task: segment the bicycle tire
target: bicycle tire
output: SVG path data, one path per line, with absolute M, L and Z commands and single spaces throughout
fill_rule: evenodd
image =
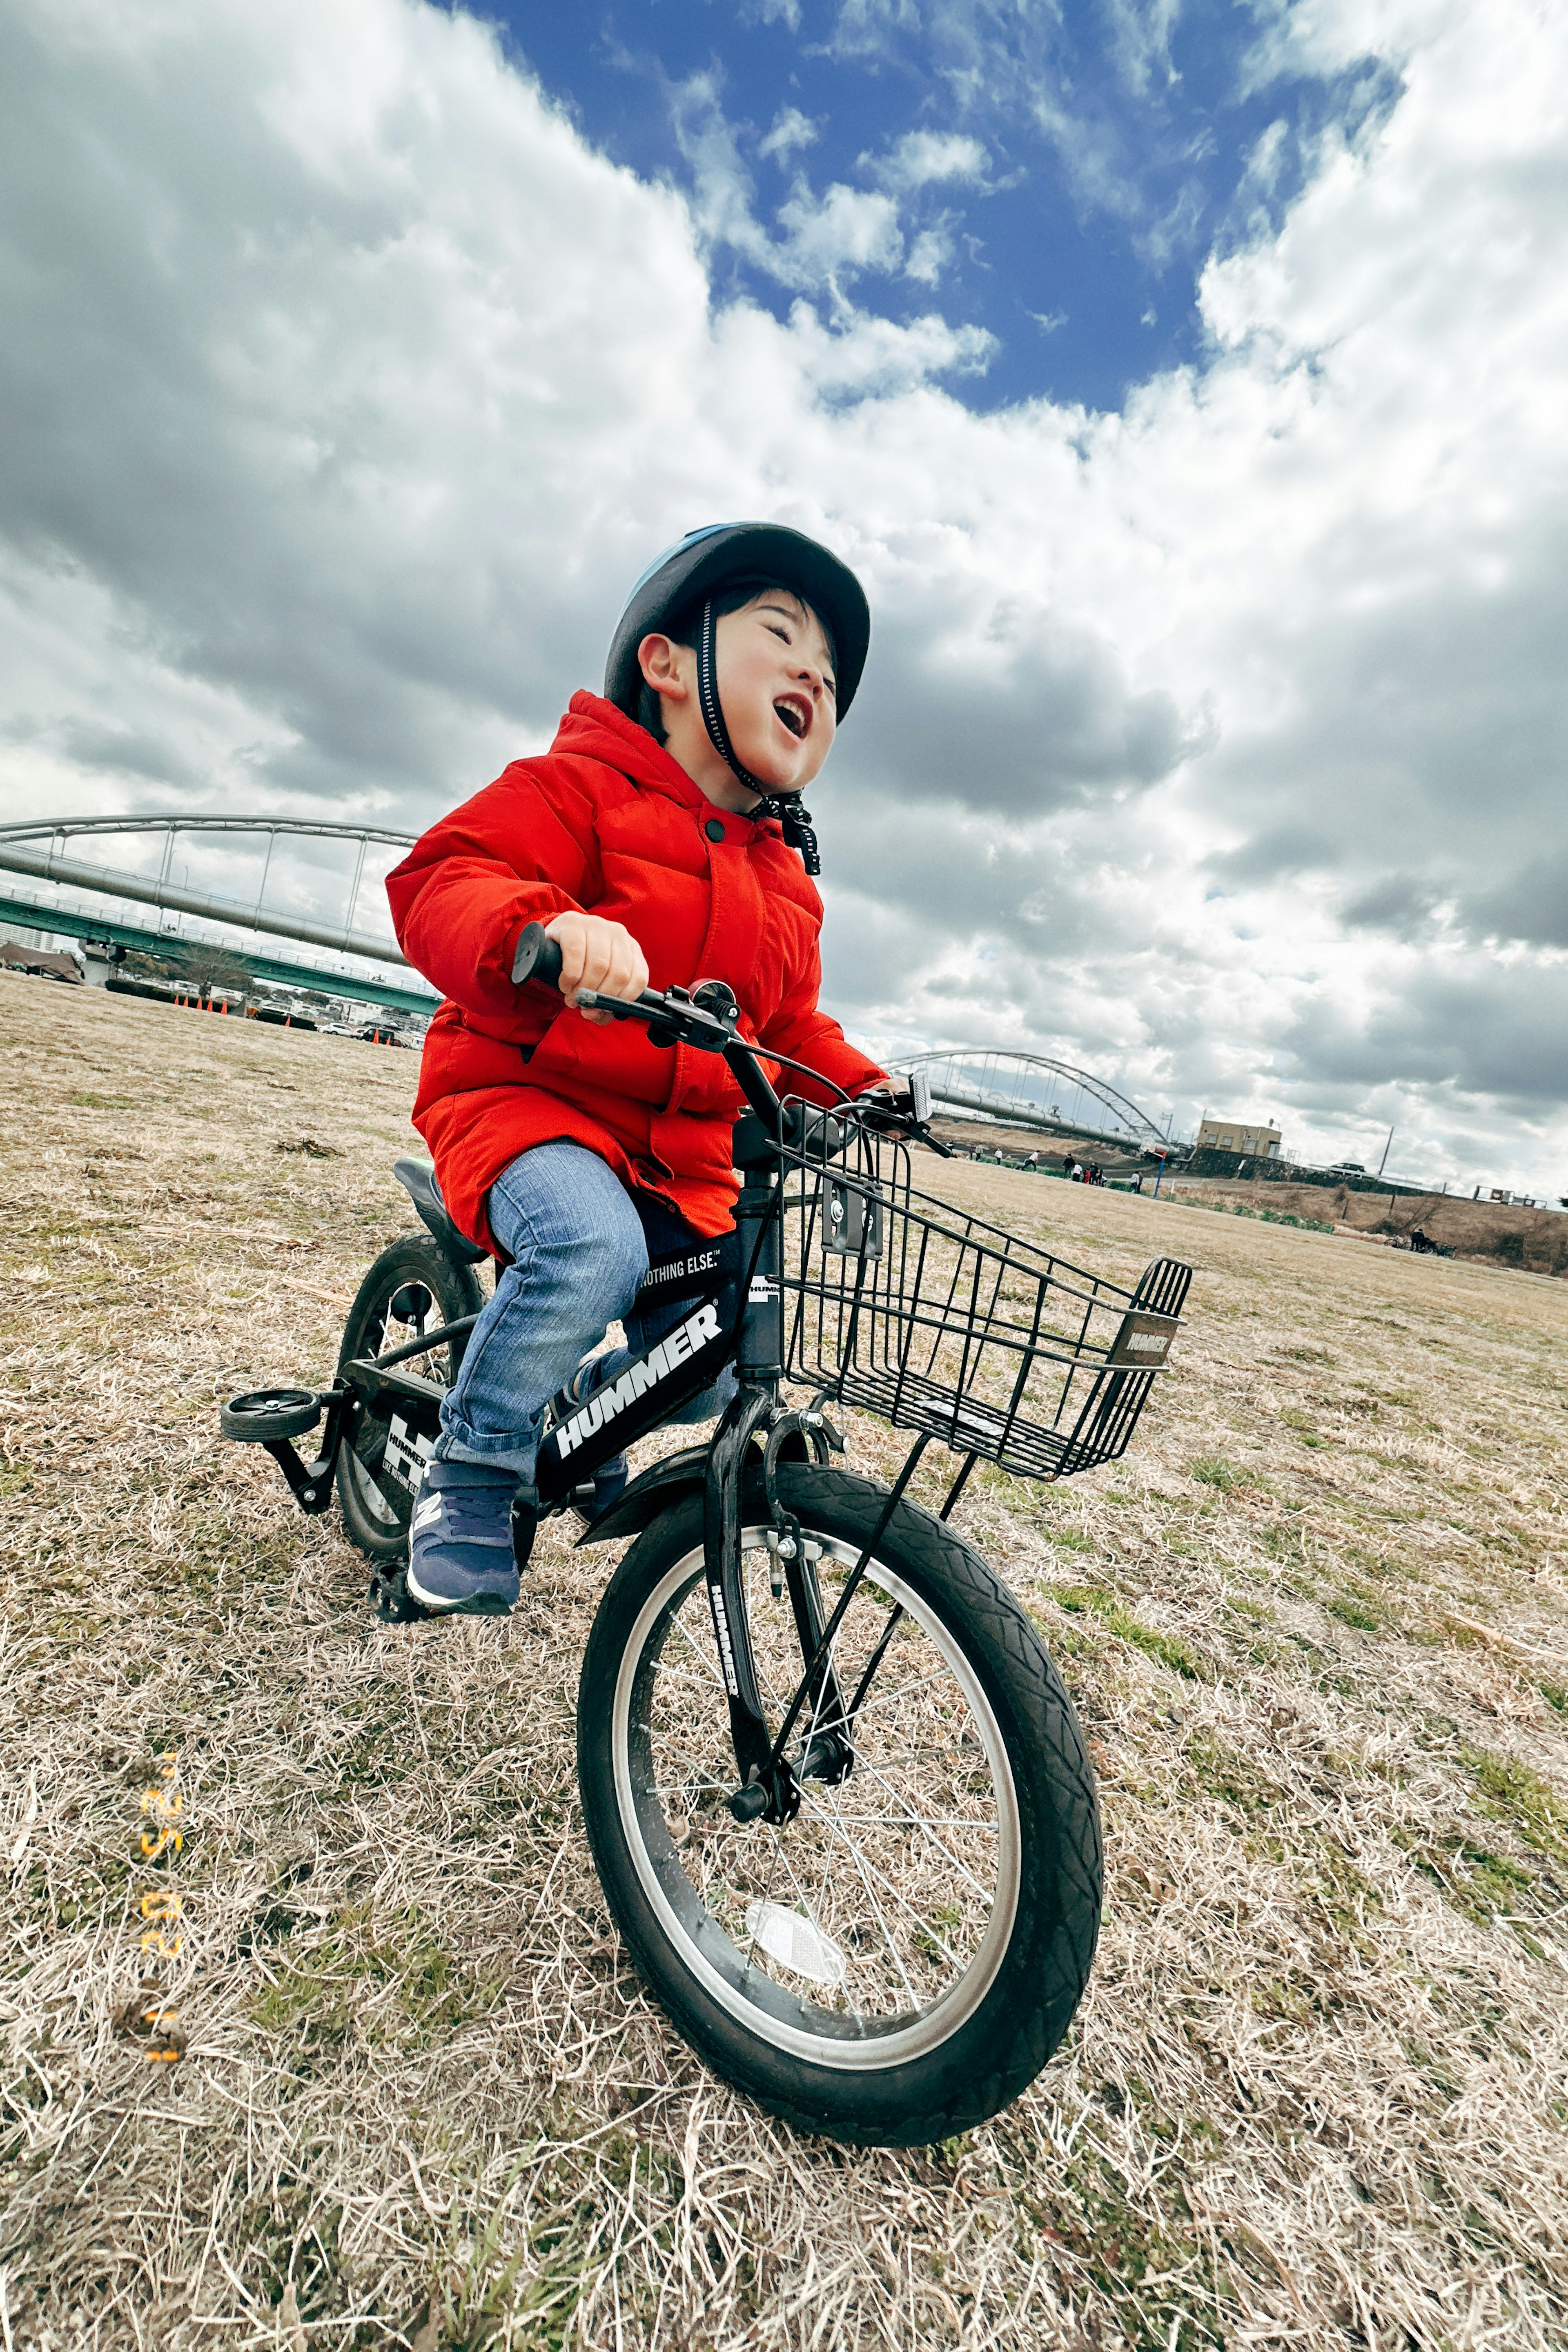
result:
M 399 1292 L 414 1286 L 428 1295 L 432 1308 L 419 1318 L 424 1328 L 434 1328 L 479 1312 L 484 1299 L 472 1267 L 453 1262 L 430 1236 L 411 1234 L 384 1250 L 366 1272 L 351 1306 L 339 1354 L 339 1369 L 352 1359 L 374 1355 L 416 1333 L 414 1325 L 391 1315 Z M 337 1496 L 345 1533 L 362 1552 L 379 1566 L 392 1565 L 406 1557 L 412 1496 L 383 1470 L 374 1430 L 361 1433 L 362 1447 L 369 1441 L 368 1453 L 361 1454 L 351 1439 L 340 1454 L 336 1475 Z M 468 1338 L 465 1334 L 436 1349 L 430 1358 L 411 1359 L 406 1370 L 447 1386 L 456 1380 Z
M 801 2128 L 857 2145 L 928 2145 L 980 2124 L 1009 2104 L 1037 2076 L 1068 2031 L 1088 1979 L 1100 1927 L 1104 1853 L 1092 1769 L 1069 1697 L 1019 1603 L 952 1529 L 905 1501 L 878 1542 L 863 1591 L 911 1612 L 902 1622 L 946 1660 L 994 1785 L 998 1828 L 986 1816 L 955 1829 L 986 1832 L 963 1850 L 977 1870 L 979 1844 L 1000 1856 L 988 1927 L 952 1989 L 923 2011 L 916 2003 L 850 2027 L 844 2021 L 851 1976 L 841 1972 L 833 2009 L 780 1986 L 799 1958 L 822 1971 L 834 1943 L 798 1944 L 785 1923 L 786 1965 L 754 1964 L 760 1936 L 774 1937 L 766 1900 L 745 1910 L 746 1959 L 724 1923 L 741 1906 L 739 1839 L 778 1837 L 766 1825 L 731 1829 L 713 1802 L 714 1828 L 704 1811 L 702 1853 L 685 1857 L 667 1813 L 671 1782 L 661 1784 L 663 1654 L 698 1607 L 705 1620 L 701 1496 L 689 1493 L 640 1534 L 606 1589 L 586 1645 L 578 1705 L 578 1767 L 584 1821 L 604 1893 L 644 1982 L 679 2032 L 713 2070 L 756 2103 Z M 858 1560 L 885 1507 L 886 1493 L 852 1474 L 805 1465 L 780 1465 L 777 1485 L 782 1504 L 839 1562 Z M 697 1704 L 712 1715 L 710 1772 L 735 1778 L 722 1691 L 711 1664 L 711 1691 Z M 876 1961 L 892 1984 L 889 1961 L 873 1948 L 836 1950 L 840 1971 L 852 1969 L 854 1997 Z M 842 1785 L 876 1796 L 869 1751 Z M 683 1645 L 671 1670 L 670 1688 L 678 1696 L 691 1679 Z M 1004 1829 L 1008 1802 L 1016 1806 L 1016 1851 L 1010 1862 Z M 755 1539 L 761 1505 L 753 1491 L 742 1514 Z M 816 1911 L 805 1902 L 806 1922 L 826 1914 L 826 1864 Z M 927 1706 L 891 1690 L 894 1709 Z M 915 1869 L 931 1858 L 909 1837 Z M 935 1751 L 914 1745 L 898 1751 L 921 1759 Z

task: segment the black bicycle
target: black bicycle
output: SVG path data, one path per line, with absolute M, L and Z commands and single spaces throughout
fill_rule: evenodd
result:
M 769 2110 L 841 2140 L 893 2146 L 932 2142 L 986 2120 L 1031 2083 L 1065 2035 L 1090 1971 L 1102 1902 L 1102 1845 L 1093 1775 L 1074 1707 L 1023 1608 L 950 1522 L 976 1462 L 1055 1480 L 1121 1455 L 1177 1328 L 1191 1269 L 1162 1258 L 1130 1292 L 910 1188 L 909 1141 L 923 1137 L 928 1101 L 901 1120 L 850 1102 L 827 1113 L 775 1095 L 721 983 L 617 1001 L 584 996 L 657 1040 L 723 1054 L 749 1107 L 734 1127 L 738 1248 L 699 1247 L 651 1265 L 647 1294 L 681 1304 L 672 1329 L 584 1404 L 565 1407 L 541 1442 L 536 1485 L 545 1509 L 588 1508 L 593 1471 L 734 1366 L 739 1390 L 707 1444 L 660 1459 L 584 1530 L 584 1545 L 634 1538 L 608 1584 L 585 1647 L 578 1700 L 578 1769 L 585 1823 L 605 1895 L 643 1979 L 679 2031 L 715 2070 Z M 402 1575 L 414 1495 L 479 1302 L 475 1248 L 451 1226 L 427 1169 L 398 1165 L 426 1229 L 382 1254 L 354 1299 L 331 1387 L 239 1396 L 223 1410 L 226 1434 L 268 1446 L 308 1512 L 328 1508 L 335 1486 L 348 1533 L 373 1561 L 372 1601 L 388 1621 L 417 1616 Z M 831 1404 L 867 1410 L 915 1438 L 890 1490 L 841 1468 Z M 907 1491 L 933 1440 L 961 1458 L 943 1503 L 933 1513 Z M 555 977 L 559 954 L 533 925 L 519 945 L 515 977 Z M 292 1444 L 325 1417 L 319 1457 L 305 1464 Z

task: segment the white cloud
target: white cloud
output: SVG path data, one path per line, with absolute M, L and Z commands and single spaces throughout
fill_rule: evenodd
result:
M 1107 0 L 1116 62 L 1124 83 L 1141 97 L 1177 78 L 1171 53 L 1172 40 L 1181 16 L 1182 0 Z
M 882 158 L 861 157 L 861 163 L 889 187 L 905 194 L 932 184 L 955 183 L 980 185 L 984 182 L 988 161 L 986 151 L 980 142 L 970 136 L 921 131 L 904 134 Z
M 828 53 L 846 60 L 891 57 L 898 34 L 918 32 L 921 21 L 918 0 L 842 0 L 826 47 Z
M 784 163 L 791 153 L 815 143 L 819 134 L 816 123 L 794 106 L 781 110 L 768 133 L 758 143 L 758 153 Z
M 675 133 L 694 176 L 696 217 L 709 245 L 731 247 L 757 268 L 787 287 L 839 298 L 858 275 L 898 270 L 905 260 L 896 201 L 883 193 L 858 190 L 836 182 L 819 197 L 800 176 L 775 215 L 783 235 L 773 236 L 753 212 L 753 184 L 742 161 L 737 135 L 723 115 L 719 85 L 706 71 L 691 77 L 673 93 Z
M 905 257 L 896 203 L 887 195 L 834 184 L 819 198 L 802 183 L 777 213 L 787 240 L 775 267 L 786 282 L 805 287 L 839 286 L 868 271 L 888 271 L 898 268 Z
M 1291 10 L 1258 65 L 1377 53 L 1403 92 L 1365 132 L 1322 142 L 1299 200 L 1205 272 L 1205 364 L 1150 381 L 1113 416 L 1038 404 L 973 415 L 941 384 L 987 362 L 989 339 L 936 315 L 902 326 L 849 300 L 911 258 L 888 190 L 796 190 L 768 232 L 711 85 L 685 95 L 692 201 L 595 156 L 471 20 L 397 0 L 232 0 L 133 12 L 40 0 L 0 20 L 0 262 L 10 319 L 0 350 L 0 530 L 9 656 L 0 694 L 0 786 L 14 814 L 179 806 L 353 809 L 418 824 L 545 740 L 572 686 L 595 682 L 620 595 L 651 552 L 699 520 L 762 512 L 822 533 L 863 570 L 878 615 L 870 671 L 820 794 L 835 997 L 867 1033 L 1011 1038 L 1103 1066 L 1152 1107 L 1278 1109 L 1294 1141 L 1333 1146 L 1399 1126 L 1393 1165 L 1567 1192 L 1563 643 L 1568 635 L 1568 203 L 1558 170 L 1565 28 L 1524 1 Z M 728 238 L 806 293 L 837 288 L 826 318 L 803 299 L 783 325 L 744 302 L 714 308 L 708 257 Z
M 945 221 L 920 232 L 911 239 L 904 263 L 904 275 L 922 284 L 935 287 L 952 256 L 953 243 L 951 227 Z

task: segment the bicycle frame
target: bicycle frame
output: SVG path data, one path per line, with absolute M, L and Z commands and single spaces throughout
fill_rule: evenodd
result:
M 563 1508 L 600 1465 L 666 1422 L 734 1361 L 739 1391 L 721 1419 L 703 1462 L 704 1570 L 717 1654 L 726 1692 L 739 1785 L 728 1804 L 736 1820 L 788 1821 L 800 1808 L 800 1777 L 840 1780 L 853 1769 L 852 1726 L 887 1640 L 847 1709 L 833 1673 L 830 1642 L 927 1441 L 920 1438 L 890 1495 L 879 1529 L 826 1621 L 814 1564 L 799 1528 L 776 1501 L 773 1467 L 784 1448 L 825 1461 L 829 1444 L 843 1444 L 819 1411 L 791 1412 L 781 1399 L 784 1350 L 782 1270 L 783 1141 L 787 1114 L 736 1027 L 739 1013 L 730 992 L 710 982 L 692 998 L 678 989 L 634 1006 L 581 992 L 578 1001 L 648 1020 L 650 1037 L 721 1053 L 751 1108 L 735 1126 L 734 1161 L 743 1179 L 735 1211 L 742 1269 L 740 1296 L 727 1324 L 721 1283 L 698 1289 L 682 1321 L 541 1438 L 534 1483 L 542 1509 Z M 438 1436 L 442 1388 L 401 1367 L 473 1327 L 466 1317 L 378 1357 L 347 1362 L 336 1384 L 314 1400 L 329 1416 L 321 1457 L 307 1468 L 286 1438 L 267 1444 L 304 1509 L 325 1509 L 342 1444 L 378 1459 L 412 1496 Z M 777 1737 L 770 1734 L 756 1674 L 742 1565 L 747 1483 L 758 1442 L 775 1592 L 787 1586 L 805 1671 Z M 809 1705 L 809 1738 L 797 1771 L 784 1753 L 784 1742 Z M 643 1482 L 637 1481 L 606 1517 L 620 1517 Z M 950 1510 L 972 1465 L 965 1464 L 945 1507 Z M 689 1262 L 696 1268 L 712 1255 L 699 1249 Z

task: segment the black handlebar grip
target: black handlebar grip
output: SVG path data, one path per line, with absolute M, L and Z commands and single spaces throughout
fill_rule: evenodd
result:
M 511 979 L 514 983 L 521 984 L 531 979 L 552 984 L 558 982 L 562 969 L 562 953 L 558 943 L 546 936 L 543 927 L 535 920 L 525 926 L 519 938 L 512 965 Z

